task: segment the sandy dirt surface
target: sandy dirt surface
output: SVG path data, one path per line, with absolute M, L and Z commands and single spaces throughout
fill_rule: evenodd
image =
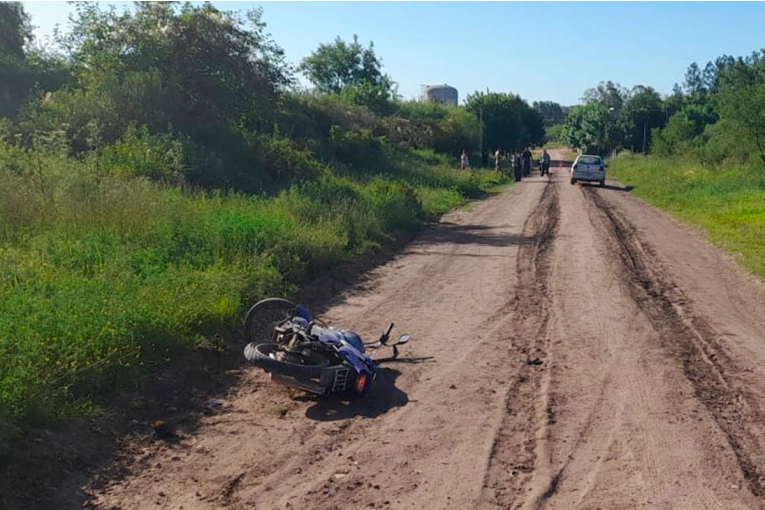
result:
M 688 228 L 640 202 L 614 182 L 605 187 L 569 184 L 568 171 L 554 163 L 552 178 L 531 177 L 503 193 L 450 214 L 335 300 L 322 317 L 331 325 L 356 329 L 366 339 L 376 338 L 388 322 L 395 322 L 394 334 L 409 333 L 413 337 L 398 361 L 383 363 L 372 395 L 365 400 L 317 399 L 270 382 L 264 372 L 248 366 L 217 408 L 192 431 L 180 431 L 178 441 L 143 440 L 120 457 L 120 477 L 84 488 L 90 496 L 84 507 L 105 510 L 328 509 L 750 509 L 765 508 L 765 303 L 762 286 Z

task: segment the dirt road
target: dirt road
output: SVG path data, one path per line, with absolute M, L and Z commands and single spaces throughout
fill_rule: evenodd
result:
M 568 184 L 567 173 L 554 166 L 552 179 L 531 177 L 510 191 L 451 214 L 411 244 L 397 258 L 371 272 L 323 316 L 332 325 L 352 327 L 369 339 L 378 335 L 389 320 L 397 323 L 394 332 L 413 335 L 400 362 L 383 364 L 374 394 L 365 402 L 321 401 L 270 383 L 264 373 L 250 368 L 219 410 L 177 443 L 147 442 L 126 465 L 126 476 L 92 492 L 92 508 L 109 509 L 397 509 L 750 509 L 765 508 L 765 302 L 763 288 L 693 232 L 640 202 L 614 183 L 604 188 Z

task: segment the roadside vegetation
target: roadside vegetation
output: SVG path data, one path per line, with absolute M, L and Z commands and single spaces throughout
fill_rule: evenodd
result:
M 488 170 L 459 171 L 459 156 L 463 149 L 471 151 L 473 168 L 480 162 L 478 104 L 485 118 L 484 137 L 505 147 L 541 144 L 544 133 L 538 113 L 515 94 L 475 94 L 464 106 L 452 107 L 401 100 L 372 47 L 339 39 L 322 45 L 297 66 L 316 87 L 309 92 L 296 90 L 295 69 L 267 33 L 260 9 L 243 14 L 220 11 L 210 5 L 144 2 L 123 13 L 83 1 L 52 49 L 36 45 L 21 3 L 0 3 L 0 281 L 0 447 L 28 427 L 91 412 L 91 397 L 173 357 L 176 352 L 206 344 L 211 336 L 237 326 L 245 306 L 266 295 L 290 296 L 302 285 L 416 229 L 452 208 L 508 182 Z M 522 119 L 512 125 L 498 121 L 508 115 Z
M 649 203 L 672 214 L 679 219 L 702 228 L 707 234 L 709 239 L 726 251 L 737 256 L 740 263 L 765 281 L 765 175 L 757 165 L 704 166 L 691 160 L 641 156 L 632 154 L 625 154 L 612 159 L 609 169 L 613 178 L 617 179 L 624 185 L 633 187 L 632 193 Z
M 693 62 L 687 69 L 684 82 L 674 86 L 672 94 L 664 98 L 650 86 L 638 85 L 629 90 L 610 80 L 586 91 L 581 104 L 573 108 L 565 120 L 561 135 L 569 146 L 605 156 L 621 154 L 611 159 L 610 174 L 625 185 L 634 187 L 633 194 L 689 223 L 704 228 L 710 240 L 737 256 L 742 264 L 761 278 L 765 278 L 765 125 L 765 49 L 744 57 L 722 56 L 702 67 Z
M 706 64 L 703 69 L 695 62 L 688 67 L 683 85 L 675 84 L 671 95 L 663 97 L 651 86 L 639 85 L 629 89 L 608 80 L 584 92 L 583 104 L 575 106 L 569 113 L 562 128 L 562 138 L 570 147 L 606 156 L 626 150 L 633 153 L 650 154 L 666 158 L 680 158 L 708 167 L 728 168 L 733 165 L 749 166 L 754 172 L 765 167 L 765 49 L 744 57 L 722 56 Z

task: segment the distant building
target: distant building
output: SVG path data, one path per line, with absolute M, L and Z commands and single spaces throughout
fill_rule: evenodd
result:
M 450 106 L 457 106 L 458 102 L 458 90 L 445 84 L 441 85 L 424 86 L 423 89 L 422 99 L 424 102 L 437 103 Z

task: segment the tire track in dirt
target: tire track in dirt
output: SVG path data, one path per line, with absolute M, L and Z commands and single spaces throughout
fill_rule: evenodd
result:
M 546 425 L 555 421 L 554 406 L 548 399 L 550 363 L 547 329 L 549 318 L 549 302 L 547 295 L 549 268 L 549 254 L 558 229 L 559 212 L 557 183 L 549 179 L 538 205 L 527 219 L 523 228 L 524 234 L 533 238 L 533 242 L 521 247 L 517 261 L 518 284 L 513 311 L 515 331 L 513 346 L 530 360 L 539 359 L 542 365 L 529 365 L 521 369 L 507 389 L 504 405 L 506 411 L 497 429 L 487 467 L 482 492 L 477 508 L 509 508 L 528 483 L 533 472 L 539 456 L 537 434 L 546 434 Z
M 593 189 L 587 188 L 584 193 L 607 217 L 614 236 L 620 246 L 618 253 L 631 284 L 630 288 L 635 302 L 661 334 L 665 348 L 681 361 L 685 376 L 692 385 L 696 396 L 708 409 L 718 426 L 724 433 L 752 494 L 759 498 L 765 497 L 765 448 L 763 444 L 765 417 L 744 388 L 738 388 L 729 375 L 739 370 L 718 342 L 718 334 L 703 318 L 695 314 L 688 300 L 664 271 L 652 248 L 641 241 L 635 228 Z
M 631 280 L 618 253 L 622 246 L 614 236 L 609 219 L 591 199 L 586 186 L 559 187 L 560 220 L 559 232 L 552 251 L 547 296 L 549 302 L 548 349 L 550 387 L 540 398 L 548 398 L 555 421 L 548 425 L 537 419 L 536 457 L 527 485 L 506 508 L 550 509 L 603 508 L 751 509 L 759 507 L 746 488 L 746 481 L 736 468 L 736 460 L 724 438 L 685 377 L 681 364 L 664 347 L 665 332 L 657 330 L 634 299 Z

